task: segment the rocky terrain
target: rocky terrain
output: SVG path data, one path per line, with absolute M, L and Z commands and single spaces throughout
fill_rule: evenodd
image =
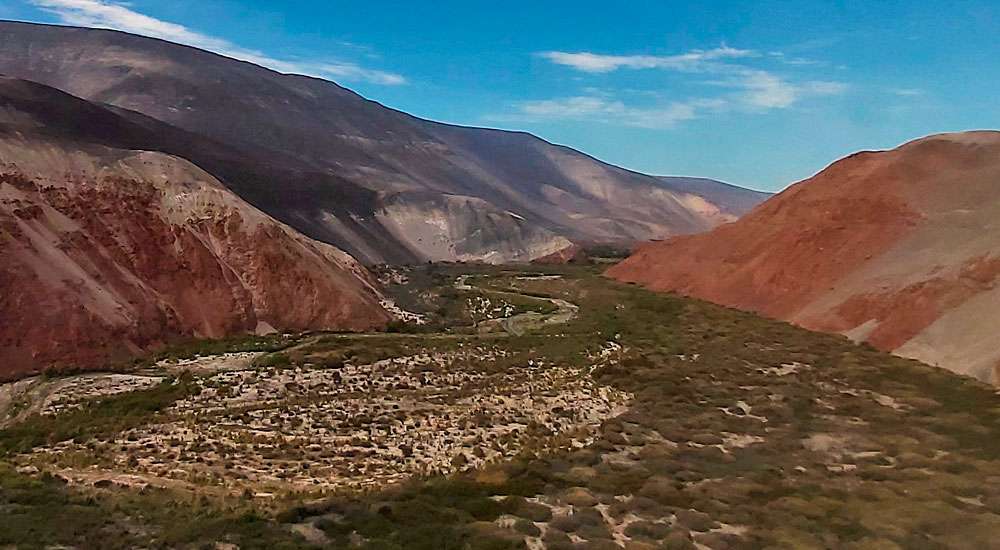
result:
M 461 127 L 425 121 L 380 105 L 328 81 L 279 73 L 196 49 L 113 31 L 0 22 L 0 74 L 40 82 L 89 100 L 119 108 L 122 115 L 146 126 L 158 120 L 213 143 L 181 155 L 198 164 L 251 204 L 309 236 L 341 248 L 365 263 L 476 259 L 498 263 L 543 257 L 575 241 L 643 240 L 704 231 L 741 215 L 768 195 L 702 179 L 658 178 L 624 170 L 523 133 Z
M 274 340 L 271 353 L 233 351 L 157 361 L 129 373 L 32 379 L 0 387 L 2 412 L 8 422 L 0 433 L 0 544 L 14 548 L 274 548 L 628 550 L 757 550 L 783 548 L 826 550 L 977 550 L 990 547 L 1000 532 L 998 400 L 995 390 L 970 379 L 828 335 L 670 294 L 658 294 L 608 281 L 593 267 L 499 268 L 430 266 L 386 275 L 402 303 L 407 293 L 437 309 L 478 307 L 479 296 L 544 297 L 577 305 L 576 314 L 522 332 L 478 332 L 463 313 L 441 331 L 427 323 L 397 333 L 317 334 Z
M 379 305 L 379 297 L 367 272 L 343 251 L 304 236 L 246 203 L 204 170 L 179 157 L 128 147 L 144 131 L 108 110 L 31 82 L 0 78 L 0 374 L 5 376 L 49 367 L 90 368 L 121 360 L 181 338 L 212 338 L 289 329 L 369 329 L 391 319 Z
M 607 273 L 616 279 L 639 283 L 657 290 L 670 290 L 786 320 L 812 329 L 842 333 L 882 349 L 999 384 L 1000 350 L 996 338 L 1000 293 L 1000 259 L 995 244 L 1000 241 L 1000 132 L 985 131 L 930 136 L 889 151 L 857 153 L 772 198 L 739 221 L 708 233 L 651 244 Z
M 538 363 L 491 372 L 491 366 L 506 357 L 502 349 L 475 347 L 449 352 L 390 358 L 363 365 L 346 364 L 339 368 L 250 368 L 224 371 L 198 380 L 192 396 L 166 409 L 163 422 L 126 431 L 114 439 L 85 447 L 69 442 L 37 449 L 28 463 L 36 467 L 65 465 L 66 456 L 85 454 L 150 485 L 163 486 L 171 480 L 217 485 L 237 494 L 247 491 L 272 494 L 282 491 L 378 487 L 416 475 L 460 471 L 517 454 L 522 448 L 559 440 L 561 445 L 581 447 L 590 441 L 601 422 L 624 411 L 628 395 L 592 383 L 584 372 Z M 71 469 L 59 469 L 61 475 L 90 479 Z M 50 405 L 40 412 L 48 415 L 60 411 Z M 140 379 L 148 385 L 161 380 L 150 376 Z M 114 379 L 119 392 L 125 381 Z M 114 395 L 108 391 L 91 395 Z

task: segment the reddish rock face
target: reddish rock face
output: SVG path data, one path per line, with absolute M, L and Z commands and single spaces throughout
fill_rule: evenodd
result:
M 85 368 L 98 367 L 182 337 L 219 337 L 250 333 L 267 326 L 279 329 L 370 329 L 389 319 L 363 269 L 342 251 L 307 238 L 273 220 L 236 197 L 205 172 L 181 159 L 165 155 L 88 147 L 84 153 L 43 142 L 10 138 L 0 142 L 0 358 L 0 376 L 30 372 L 52 365 Z
M 882 292 L 860 293 L 848 298 L 834 309 L 836 315 L 807 319 L 805 323 L 818 330 L 837 332 L 846 332 L 872 319 L 879 319 L 880 323 L 864 339 L 881 349 L 895 350 L 917 336 L 945 312 L 959 306 L 978 294 L 994 289 L 1000 276 L 1000 259 L 981 256 L 970 259 L 962 265 L 956 277 L 935 277 L 894 290 Z
M 533 260 L 531 263 L 549 265 L 561 265 L 566 264 L 580 252 L 582 251 L 582 246 L 576 244 L 572 244 L 553 253 Z
M 990 317 L 988 303 L 1000 299 L 997 283 L 1000 272 L 1000 226 L 1000 132 L 973 132 L 928 137 L 891 151 L 860 153 L 842 160 L 762 204 L 740 220 L 707 233 L 651 244 L 606 273 L 609 277 L 641 284 L 656 290 L 668 290 L 794 322 L 812 329 L 843 332 L 883 348 L 992 381 L 1000 350 L 1000 342 L 984 346 L 988 337 L 981 324 L 996 326 L 1000 312 Z

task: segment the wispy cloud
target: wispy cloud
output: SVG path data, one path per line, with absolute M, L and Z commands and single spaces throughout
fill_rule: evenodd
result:
M 736 92 L 728 97 L 731 103 L 751 109 L 787 109 L 805 98 L 838 95 L 847 91 L 847 85 L 839 82 L 821 81 L 792 82 L 784 77 L 764 70 L 745 69 L 736 72 L 731 78 L 715 83 L 720 85 L 735 88 Z
M 517 112 L 513 114 L 489 116 L 487 120 L 503 122 L 522 122 L 526 121 L 539 122 L 558 120 L 565 120 L 595 122 L 653 129 L 671 128 L 681 121 L 695 118 L 695 105 L 677 102 L 657 107 L 642 107 L 628 106 L 622 101 L 596 95 L 585 95 L 523 102 L 515 105 Z
M 782 63 L 794 66 L 804 66 L 821 65 L 822 63 L 818 61 L 801 57 L 793 56 L 789 56 L 780 51 L 769 51 L 768 55 Z
M 59 17 L 61 22 L 72 25 L 119 30 L 189 45 L 270 68 L 280 72 L 302 74 L 316 77 L 363 81 L 386 85 L 405 84 L 406 80 L 403 76 L 389 72 L 366 68 L 351 62 L 309 61 L 278 59 L 256 50 L 243 48 L 224 39 L 200 33 L 178 24 L 165 21 L 136 12 L 125 4 L 101 0 L 30 0 L 32 4 Z
M 604 55 L 587 52 L 566 52 L 552 51 L 538 54 L 554 63 L 590 73 L 605 73 L 624 68 L 633 69 L 665 69 L 691 71 L 707 68 L 706 62 L 721 60 L 760 56 L 756 51 L 737 49 L 725 46 L 708 50 L 696 50 L 683 54 L 667 56 L 632 55 L 628 56 L 612 55 Z
M 612 124 L 653 128 L 672 128 L 679 122 L 696 118 L 710 112 L 757 112 L 789 108 L 806 99 L 843 94 L 848 86 L 840 82 L 798 79 L 756 67 L 768 59 L 774 59 L 786 65 L 811 65 L 810 61 L 800 58 L 787 58 L 779 52 L 762 53 L 751 49 L 738 49 L 723 45 L 717 48 L 664 56 L 634 55 L 606 55 L 587 52 L 567 52 L 551 51 L 537 54 L 553 63 L 585 73 L 597 75 L 623 70 L 660 70 L 689 75 L 705 75 L 690 83 L 729 89 L 717 94 L 706 93 L 703 97 L 684 98 L 652 106 L 631 105 L 618 99 L 611 99 L 609 91 L 524 102 L 515 105 L 515 114 L 508 116 L 532 121 L 547 120 L 586 120 Z
M 385 85 L 399 85 L 407 82 L 403 76 L 396 74 L 362 67 L 357 64 L 348 62 L 328 62 L 320 64 L 313 65 L 320 75 L 336 79 L 340 79 L 356 81 L 365 81 Z

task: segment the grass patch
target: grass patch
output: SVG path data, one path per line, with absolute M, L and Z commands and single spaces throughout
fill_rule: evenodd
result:
M 180 399 L 190 395 L 196 386 L 190 375 L 184 374 L 177 378 L 169 377 L 153 388 L 114 396 L 100 400 L 85 402 L 77 409 L 65 411 L 55 415 L 33 415 L 21 422 L 0 431 L 0 452 L 4 456 L 27 452 L 38 446 L 69 440 L 83 442 L 96 437 L 108 437 L 140 425 L 148 420 L 153 415 Z

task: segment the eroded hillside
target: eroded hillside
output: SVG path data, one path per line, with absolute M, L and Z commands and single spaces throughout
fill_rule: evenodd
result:
M 1000 353 L 996 338 L 996 305 L 1000 299 L 1000 262 L 995 244 L 1000 241 L 1000 132 L 986 131 L 930 136 L 888 151 L 858 153 L 837 162 L 813 177 L 790 187 L 740 220 L 703 235 L 688 236 L 650 244 L 607 274 L 620 280 L 636 282 L 657 290 L 670 290 L 798 323 L 810 329 L 840 332 L 882 348 L 996 384 Z
M 129 361 L 133 355 L 185 338 L 210 338 L 286 330 L 323 329 L 365 330 L 391 319 L 380 306 L 375 283 L 361 266 L 343 251 L 304 236 L 246 203 L 204 170 L 186 160 L 166 154 L 114 146 L 114 139 L 126 143 L 140 133 L 134 126 L 106 110 L 55 91 L 21 81 L 0 78 L 0 372 L 3 377 L 47 368 L 80 369 L 106 365 L 110 361 Z M 47 116 L 56 111 L 67 119 Z

